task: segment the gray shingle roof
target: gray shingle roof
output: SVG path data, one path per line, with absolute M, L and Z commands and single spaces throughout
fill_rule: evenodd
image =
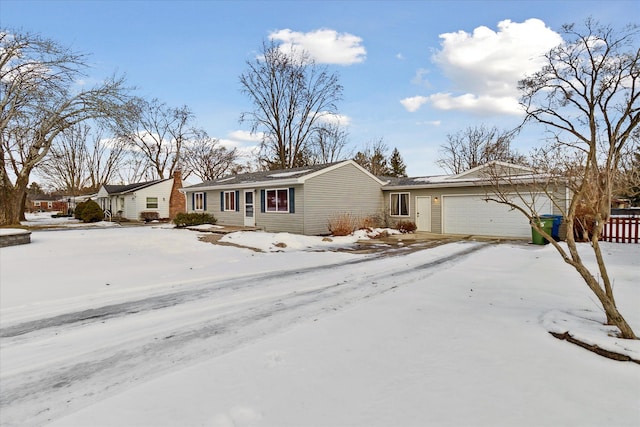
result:
M 161 182 L 166 181 L 166 179 L 162 180 L 157 180 L 131 184 L 121 185 L 103 185 L 108 194 L 122 194 L 131 192 L 151 186 Z
M 272 170 L 232 175 L 186 187 L 186 189 L 195 189 L 203 187 L 207 187 L 221 185 L 232 185 L 253 183 L 257 184 L 264 184 L 285 179 L 297 179 L 316 172 L 341 162 L 334 163 L 315 165 L 289 169 L 283 170 Z

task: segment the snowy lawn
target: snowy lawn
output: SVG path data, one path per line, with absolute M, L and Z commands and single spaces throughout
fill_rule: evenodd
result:
M 639 344 L 611 337 L 601 324 L 604 316 L 578 275 L 562 262 L 552 247 L 515 244 L 456 243 L 391 258 L 314 251 L 329 241 L 283 234 L 241 233 L 224 238 L 256 247 L 282 252 L 257 253 L 250 250 L 197 242 L 198 232 L 153 227 L 33 232 L 31 244 L 0 249 L 0 329 L 5 330 L 60 315 L 153 297 L 216 287 L 215 298 L 190 301 L 170 307 L 85 324 L 51 327 L 11 337 L 2 336 L 0 351 L 0 381 L 2 385 L 1 425 L 126 426 L 640 426 L 640 364 L 612 361 L 553 337 L 546 331 L 566 329 L 598 345 L 639 358 Z M 80 367 L 97 357 L 91 352 L 119 354 L 139 341 L 153 343 L 155 333 L 170 338 L 162 322 L 195 327 L 218 313 L 252 313 L 267 305 L 274 308 L 256 322 L 238 321 L 232 329 L 182 344 L 180 358 L 172 351 L 140 353 L 144 363 L 131 363 L 90 381 L 54 386 L 54 392 L 25 397 L 16 391 L 23 387 L 46 388 L 47 379 L 65 366 Z M 640 329 L 640 245 L 604 244 L 620 309 L 637 333 Z

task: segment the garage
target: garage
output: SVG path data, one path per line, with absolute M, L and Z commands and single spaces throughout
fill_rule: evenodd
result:
M 531 237 L 531 229 L 527 219 L 522 213 L 516 210 L 512 210 L 507 206 L 493 202 L 487 202 L 483 200 L 487 195 L 442 195 L 442 210 L 443 232 L 453 234 L 461 234 L 514 237 Z M 552 214 L 552 203 L 546 195 L 540 194 L 535 197 L 538 214 Z M 518 200 L 518 196 L 513 195 L 513 200 Z M 527 196 L 526 200 L 531 200 L 531 196 Z

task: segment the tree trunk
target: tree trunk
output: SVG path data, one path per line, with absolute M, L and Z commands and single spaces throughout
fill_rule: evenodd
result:
M 27 190 L 27 183 L 22 179 L 18 179 L 15 186 L 3 185 L 2 191 L 0 191 L 0 225 L 6 226 L 13 225 L 19 225 L 22 211 L 23 213 L 24 200 Z
M 597 297 L 603 307 L 607 319 L 606 323 L 618 327 L 621 333 L 619 338 L 630 339 L 638 339 L 631 327 L 619 312 L 614 301 L 610 298 L 600 285 L 598 281 L 588 270 L 581 261 L 572 263 L 574 267 L 583 278 L 589 287 Z

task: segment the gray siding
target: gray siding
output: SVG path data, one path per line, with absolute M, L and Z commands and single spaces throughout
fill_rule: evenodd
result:
M 443 195 L 470 195 L 488 193 L 492 192 L 491 187 L 481 186 L 471 186 L 467 187 L 448 187 L 429 189 L 411 189 L 409 186 L 407 190 L 384 190 L 384 199 L 385 213 L 390 226 L 394 226 L 396 222 L 402 220 L 416 222 L 415 213 L 415 198 L 418 196 L 431 196 L 431 232 L 436 233 L 442 233 L 442 205 L 441 203 Z M 410 192 L 410 213 L 409 217 L 392 217 L 389 215 L 390 201 L 390 193 Z M 565 198 L 564 189 L 561 189 L 554 193 L 557 203 L 563 206 L 565 202 Z M 553 213 L 558 215 L 563 214 L 561 210 L 554 206 Z M 438 199 L 437 203 L 435 200 L 436 196 Z
M 240 226 L 244 225 L 243 208 L 243 203 L 240 204 L 240 210 L 237 212 L 227 212 L 221 211 L 220 200 L 220 191 L 206 191 L 206 203 L 205 212 L 213 215 L 219 225 Z M 190 191 L 186 193 L 187 208 L 187 212 L 191 213 L 194 212 L 192 201 L 192 197 L 195 192 Z M 240 195 L 241 200 L 243 194 L 241 190 Z
M 255 209 L 256 215 L 256 227 L 268 232 L 286 232 L 298 234 L 304 234 L 304 189 L 302 185 L 298 185 L 291 187 L 256 187 Z M 294 188 L 295 195 L 294 198 L 294 213 L 272 212 L 261 212 L 261 190 L 276 189 L 282 188 Z
M 423 196 L 431 196 L 431 232 L 436 233 L 442 233 L 441 220 L 442 216 L 441 203 L 441 199 L 442 189 L 408 189 L 406 190 L 388 190 L 384 191 L 384 196 L 385 216 L 389 226 L 394 227 L 398 221 L 410 221 L 416 223 L 415 210 L 416 197 Z M 409 216 L 390 216 L 390 193 L 405 193 L 409 192 Z M 438 202 L 434 201 L 436 197 L 438 197 Z
M 382 193 L 380 183 L 352 164 L 347 164 L 309 179 L 305 183 L 304 212 L 304 235 L 321 235 L 329 233 L 328 222 L 331 217 L 337 214 L 348 213 L 357 217 L 380 216 L 383 210 L 382 203 Z

